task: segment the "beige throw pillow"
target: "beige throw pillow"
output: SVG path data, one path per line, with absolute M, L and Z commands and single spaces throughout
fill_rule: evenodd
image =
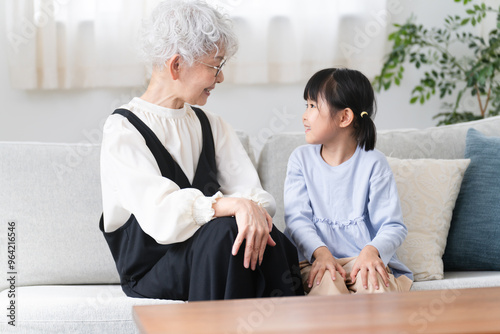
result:
M 408 234 L 405 240 L 397 252 L 397 257 L 413 271 L 415 281 L 421 281 L 439 279 L 443 279 L 443 264 L 442 257 L 444 252 L 453 211 L 465 171 L 470 163 L 469 159 L 444 160 L 432 159 L 400 159 L 388 157 L 388 161 L 394 174 L 403 212 L 404 222 L 408 229 Z

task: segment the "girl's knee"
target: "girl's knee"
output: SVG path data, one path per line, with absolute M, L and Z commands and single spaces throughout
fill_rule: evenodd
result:
M 376 276 L 377 281 L 376 286 L 373 284 L 372 279 L 368 276 L 366 283 L 366 289 L 364 286 L 362 280 L 361 273 L 360 271 L 356 277 L 356 281 L 352 288 L 351 288 L 353 292 L 360 294 L 367 293 L 369 294 L 374 293 L 381 293 L 391 291 L 391 283 L 389 287 L 386 286 L 382 277 L 377 271 Z
M 338 271 L 335 271 L 335 280 L 333 280 L 331 273 L 327 270 L 324 274 L 319 284 L 317 284 L 314 282 L 308 295 L 330 295 L 349 294 L 349 290 L 347 288 L 346 283 L 344 279 Z

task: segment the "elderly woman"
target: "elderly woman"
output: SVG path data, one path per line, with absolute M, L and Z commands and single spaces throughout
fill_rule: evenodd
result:
M 145 52 L 153 64 L 152 76 L 147 90 L 111 115 L 105 123 L 101 157 L 103 212 L 100 225 L 115 260 L 124 293 L 132 297 L 190 300 L 207 300 L 303 294 L 295 247 L 272 224 L 275 202 L 272 196 L 262 189 L 256 172 L 233 129 L 218 116 L 195 107 L 204 105 L 217 84 L 224 82 L 223 65 L 237 51 L 237 41 L 227 18 L 203 2 L 166 1 L 157 5 L 143 35 Z

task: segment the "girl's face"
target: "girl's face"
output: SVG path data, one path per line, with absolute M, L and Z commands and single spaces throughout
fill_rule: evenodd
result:
M 219 53 L 218 55 L 212 54 L 204 57 L 195 61 L 192 66 L 188 66 L 184 67 L 179 76 L 179 80 L 183 83 L 183 93 L 182 91 L 184 101 L 192 105 L 202 106 L 206 104 L 211 92 L 215 87 L 216 83 L 222 83 L 224 80 L 224 75 L 222 70 L 218 71 L 217 67 L 220 67 L 224 60 L 224 53 Z
M 319 101 L 307 100 L 307 108 L 303 115 L 303 123 L 305 130 L 306 141 L 310 144 L 328 144 L 334 141 L 337 133 L 338 126 L 333 118 L 331 117 L 330 110 L 326 102 L 321 97 L 317 100 Z

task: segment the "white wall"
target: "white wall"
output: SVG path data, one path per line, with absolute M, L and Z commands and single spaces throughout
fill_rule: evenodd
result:
M 114 108 L 140 94 L 140 88 L 131 89 L 99 89 L 60 91 L 25 91 L 15 90 L 10 87 L 6 52 L 7 44 L 4 23 L 0 27 L 0 114 L 0 141 L 84 142 L 99 142 L 102 123 Z M 222 84 L 216 88 L 208 103 L 204 108 L 220 114 L 236 128 L 244 130 L 250 134 L 257 151 L 265 139 L 273 132 L 302 131 L 301 117 L 304 107 L 302 93 L 305 82 L 294 85 L 261 85 L 257 86 Z M 410 91 L 418 78 L 413 71 L 408 70 L 402 86 L 377 95 L 378 103 L 378 115 L 375 119 L 378 129 L 411 128 L 422 128 L 432 126 L 437 122 L 431 118 L 438 111 L 440 103 L 438 97 L 423 106 L 409 104 Z M 462 6 L 450 0 L 421 0 L 417 1 L 400 0 L 404 11 L 393 20 L 402 23 L 412 12 L 424 23 L 442 22 L 442 17 L 462 10 Z M 0 2 L 0 18 L 5 16 L 5 3 Z

